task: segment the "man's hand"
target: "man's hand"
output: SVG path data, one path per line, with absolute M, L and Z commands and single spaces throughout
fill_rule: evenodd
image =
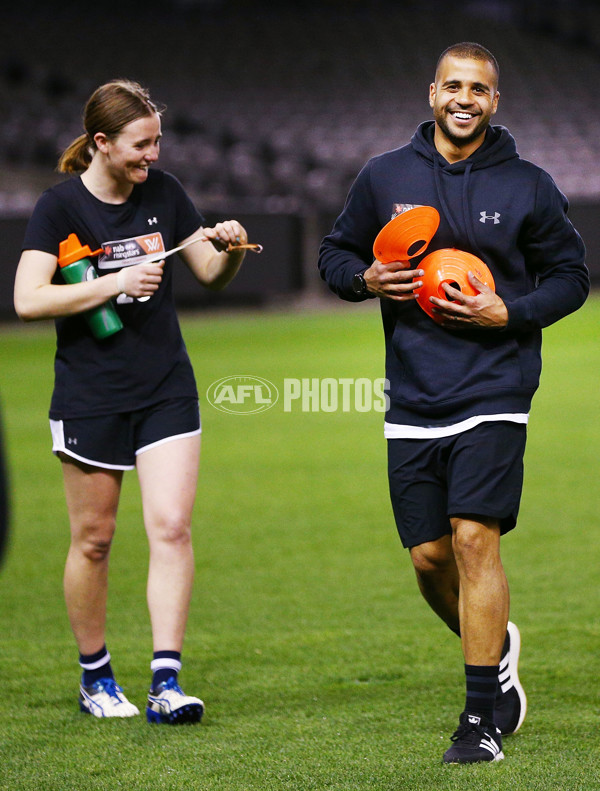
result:
M 378 297 L 401 301 L 414 300 L 414 290 L 422 285 L 422 281 L 413 282 L 414 278 L 422 277 L 425 272 L 421 269 L 412 270 L 406 262 L 394 262 L 383 264 L 375 259 L 373 263 L 364 273 L 364 277 L 368 291 Z
M 474 296 L 466 295 L 444 282 L 443 288 L 450 301 L 429 297 L 434 306 L 433 312 L 439 317 L 441 325 L 448 329 L 461 329 L 473 327 L 494 328 L 503 328 L 508 322 L 508 311 L 502 299 L 488 286 L 479 280 L 473 273 L 469 271 L 468 276 L 470 284 L 480 293 Z

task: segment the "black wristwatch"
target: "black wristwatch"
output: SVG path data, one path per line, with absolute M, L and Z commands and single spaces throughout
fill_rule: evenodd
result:
M 353 275 L 352 284 L 352 289 L 356 295 L 366 297 L 370 295 L 367 289 L 367 285 L 363 273 L 357 273 Z

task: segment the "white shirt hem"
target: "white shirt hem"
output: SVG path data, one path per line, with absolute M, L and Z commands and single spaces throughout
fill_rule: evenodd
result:
M 450 436 L 467 431 L 484 422 L 508 421 L 527 425 L 529 417 L 528 413 L 500 413 L 502 414 L 483 415 L 473 416 L 458 423 L 445 426 L 425 427 L 384 422 L 384 438 L 389 439 L 432 439 Z

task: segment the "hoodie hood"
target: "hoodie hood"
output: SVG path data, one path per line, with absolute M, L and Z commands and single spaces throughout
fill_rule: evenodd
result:
M 436 149 L 434 143 L 435 121 L 429 121 L 421 124 L 417 129 L 411 141 L 412 146 L 423 159 L 433 167 L 436 190 L 442 211 L 450 226 L 455 239 L 455 246 L 460 247 L 459 240 L 466 235 L 472 253 L 476 254 L 475 234 L 472 223 L 469 201 L 469 185 L 471 172 L 496 166 L 510 159 L 518 158 L 515 141 L 508 130 L 501 126 L 488 126 L 483 143 L 467 158 L 455 163 L 449 163 Z M 462 177 L 461 218 L 456 218 L 450 208 L 443 185 L 442 174 L 453 177 Z M 461 234 L 461 226 L 465 232 Z
M 483 144 L 471 155 L 465 159 L 455 163 L 448 163 L 435 147 L 434 140 L 435 121 L 428 121 L 419 125 L 411 140 L 411 145 L 432 167 L 437 162 L 438 166 L 449 173 L 460 174 L 468 170 L 478 170 L 493 166 L 514 158 L 518 158 L 515 140 L 508 130 L 502 126 L 488 126 Z

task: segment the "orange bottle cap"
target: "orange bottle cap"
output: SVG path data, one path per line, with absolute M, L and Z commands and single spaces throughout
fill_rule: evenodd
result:
M 66 240 L 60 241 L 59 248 L 58 265 L 62 268 L 82 259 L 98 255 L 103 252 L 102 248 L 92 252 L 88 245 L 82 245 L 75 233 L 71 233 Z

